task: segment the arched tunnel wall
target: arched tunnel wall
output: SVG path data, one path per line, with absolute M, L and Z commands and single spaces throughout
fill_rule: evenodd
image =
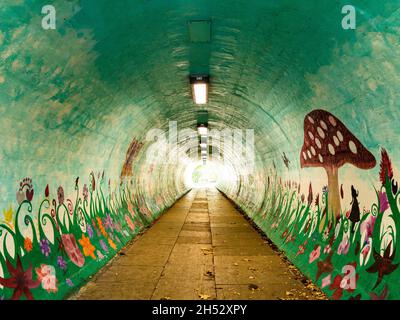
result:
M 397 2 L 353 1 L 357 11 L 357 29 L 343 31 L 341 9 L 346 2 L 321 1 L 317 3 L 294 1 L 172 1 L 49 1 L 57 10 L 57 30 L 42 30 L 42 1 L 22 0 L 18 2 L 5 0 L 0 5 L 0 126 L 2 134 L 0 149 L 0 296 L 6 299 L 17 298 L 55 299 L 65 297 L 104 265 L 121 248 L 190 188 L 185 182 L 185 171 L 192 159 L 180 157 L 186 152 L 184 128 L 196 129 L 196 107 L 192 102 L 187 74 L 201 72 L 210 73 L 209 128 L 220 132 L 227 128 L 239 128 L 244 134 L 238 145 L 221 144 L 217 138 L 210 140 L 223 158 L 213 160 L 219 174 L 218 188 L 243 209 L 290 259 L 333 299 L 399 298 L 399 239 L 398 142 L 400 113 L 399 104 L 399 11 Z M 212 42 L 203 44 L 189 42 L 187 35 L 187 20 L 212 19 Z M 246 148 L 246 128 L 254 133 L 254 168 L 242 154 Z M 12 281 L 20 274 L 26 274 L 26 282 L 16 289 Z M 177 123 L 179 133 L 170 141 L 172 121 Z M 176 142 L 164 152 L 160 151 L 172 140 Z M 178 151 L 178 161 L 167 160 Z

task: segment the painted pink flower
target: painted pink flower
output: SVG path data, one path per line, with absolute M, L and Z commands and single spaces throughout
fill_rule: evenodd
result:
M 376 216 L 370 215 L 367 219 L 362 222 L 360 226 L 360 230 L 361 234 L 364 234 L 366 238 L 368 238 L 372 237 L 372 235 L 376 219 Z
M 378 193 L 380 206 L 380 212 L 383 213 L 389 208 L 389 205 L 386 193 L 384 192 L 379 191 Z
M 130 215 L 125 215 L 125 219 L 130 229 L 133 231 L 135 230 L 135 226 L 130 217 L 128 216 Z
M 321 246 L 317 246 L 310 254 L 309 259 L 309 263 L 311 263 L 318 259 L 320 256 L 321 250 Z
M 63 234 L 62 236 L 61 234 L 62 243 L 68 256 L 73 263 L 79 267 L 83 267 L 85 260 L 82 253 L 79 248 L 76 241 L 75 236 L 72 234 Z
M 337 253 L 340 255 L 345 255 L 347 254 L 349 250 L 350 244 L 347 238 L 344 238 L 340 244 L 339 245 Z
M 321 288 L 323 288 L 331 284 L 331 274 L 329 274 L 329 275 L 323 278 L 321 284 Z
M 127 204 L 128 210 L 132 217 L 133 219 L 136 215 L 136 214 L 133 208 L 133 204 L 132 206 L 131 202 L 128 201 Z
M 38 280 L 41 281 L 42 288 L 46 290 L 46 291 L 50 293 L 50 292 L 54 293 L 58 291 L 57 284 L 56 272 L 54 267 L 50 265 L 46 265 L 42 264 L 40 268 L 36 268 L 36 272 L 38 277 Z

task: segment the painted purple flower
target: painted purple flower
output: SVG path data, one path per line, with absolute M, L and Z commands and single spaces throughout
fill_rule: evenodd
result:
M 66 283 L 69 287 L 73 287 L 74 285 L 70 278 L 68 278 L 66 279 Z
M 115 240 L 119 243 L 121 243 L 121 241 L 118 236 L 115 236 Z
M 106 229 L 114 230 L 114 225 L 112 219 L 110 215 L 110 213 L 107 213 L 106 217 L 107 218 L 103 219 L 103 224 Z
M 57 259 L 57 263 L 58 267 L 64 271 L 67 269 L 67 264 L 63 257 L 62 256 L 58 256 Z
M 102 248 L 105 252 L 108 252 L 109 250 L 106 244 L 103 240 L 100 240 L 100 244 Z
M 51 251 L 50 245 L 48 240 L 46 239 L 42 239 L 40 242 L 40 248 L 43 255 L 47 257 L 50 255 Z
M 94 233 L 93 230 L 92 226 L 91 225 L 87 225 L 87 233 L 89 237 L 89 238 L 93 238 Z
M 380 212 L 383 213 L 389 208 L 389 205 L 386 193 L 384 192 L 379 191 L 378 196 L 379 196 L 380 208 Z
M 84 184 L 83 189 L 83 197 L 86 202 L 88 199 L 88 188 L 86 184 Z

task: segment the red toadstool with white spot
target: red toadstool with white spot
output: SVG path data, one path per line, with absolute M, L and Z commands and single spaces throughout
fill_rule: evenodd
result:
M 328 199 L 329 213 L 334 215 L 335 217 L 339 217 L 341 212 L 338 177 L 338 169 L 346 163 L 349 163 L 361 169 L 370 169 L 376 166 L 376 159 L 347 128 L 341 121 L 332 114 L 324 110 L 317 109 L 311 112 L 305 116 L 304 123 L 304 143 L 300 155 L 300 159 L 301 167 L 323 167 L 326 171 L 328 178 Z

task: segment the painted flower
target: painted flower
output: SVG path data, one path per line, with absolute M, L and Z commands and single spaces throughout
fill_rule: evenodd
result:
M 367 238 L 373 237 L 372 236 L 376 219 L 376 216 L 371 215 L 361 223 L 360 228 L 360 233 L 364 235 Z
M 65 199 L 64 195 L 64 191 L 62 187 L 60 185 L 57 190 L 57 195 L 59 204 L 63 204 Z
M 8 279 L 0 277 L 0 285 L 5 286 L 3 287 L 14 289 L 13 296 L 12 294 L 11 300 L 19 300 L 22 295 L 25 295 L 28 300 L 33 300 L 33 296 L 30 290 L 35 288 L 40 285 L 40 281 L 32 279 L 32 266 L 31 264 L 25 272 L 23 269 L 22 265 L 19 255 L 17 258 L 17 265 L 15 269 L 10 262 L 6 259 L 6 265 L 10 276 Z
M 321 282 L 321 288 L 323 288 L 331 284 L 331 274 L 329 274 L 329 275 L 323 278 Z
M 331 245 L 329 244 L 325 246 L 324 251 L 323 249 L 324 254 L 329 254 L 331 251 Z
M 73 287 L 74 285 L 71 279 L 69 278 L 66 279 L 66 283 L 69 287 Z
M 99 260 L 103 260 L 104 259 L 104 255 L 102 254 L 100 250 L 97 250 L 97 256 Z
M 105 252 L 108 252 L 109 251 L 108 247 L 104 241 L 105 240 L 100 240 L 100 245 Z
M 319 193 L 318 193 L 315 199 L 315 206 L 319 206 Z
M 322 237 L 323 240 L 326 241 L 328 239 L 330 231 L 329 227 L 326 227 L 324 230 Z
M 114 224 L 112 219 L 110 213 L 107 213 L 103 223 L 104 223 L 104 227 L 107 229 L 111 230 L 111 231 L 115 229 Z
M 307 242 L 309 241 L 307 239 L 302 245 L 301 243 L 298 247 L 298 250 L 296 256 L 303 254 L 304 254 Z
M 385 185 L 386 179 L 386 175 L 390 181 L 393 177 L 393 171 L 391 161 L 386 150 L 383 148 L 382 147 L 381 154 L 381 159 L 379 177 L 380 175 L 380 180 L 382 183 L 382 185 Z
M 309 190 L 307 200 L 308 205 L 310 206 L 313 200 L 313 194 L 311 181 L 309 185 Z
M 132 205 L 131 202 L 128 201 L 127 204 L 128 210 L 132 217 L 132 218 L 136 216 L 134 215 L 136 215 Z
M 70 259 L 76 266 L 81 267 L 84 265 L 85 259 L 77 244 L 75 237 L 73 234 L 63 234 L 62 236 L 61 234 L 62 243 L 64 247 L 65 251 Z
M 93 258 L 91 259 L 96 259 L 96 257 L 94 253 L 95 249 L 95 248 L 91 243 L 89 238 L 84 235 L 82 235 L 82 237 L 79 241 L 79 242 L 81 245 L 83 250 L 83 254 L 86 256 L 89 256 Z
M 104 236 L 107 237 L 108 235 L 104 227 L 101 219 L 100 218 L 100 217 L 95 218 L 97 219 L 97 221 L 99 229 Z
M 101 234 L 101 233 L 98 228 L 95 222 L 95 220 L 92 220 L 92 224 L 93 230 L 96 230 L 97 236 L 99 236 L 100 238 Z
M 340 244 L 339 245 L 337 252 L 340 255 L 346 255 L 348 253 L 350 246 L 350 244 L 347 237 L 344 237 Z
M 115 248 L 117 248 L 115 244 L 110 237 L 109 239 L 108 237 L 108 242 L 111 248 L 115 250 L 117 249 Z
M 327 257 L 325 260 L 321 261 L 321 260 L 317 262 L 317 267 L 316 280 L 318 280 L 322 274 L 326 273 L 330 273 L 334 270 L 331 259 L 332 258 L 333 250 Z
M 387 192 L 383 192 L 379 191 L 378 193 L 380 208 L 380 212 L 383 213 L 389 208 L 389 204 L 388 199 L 386 193 Z
M 121 241 L 118 236 L 115 236 L 115 240 L 119 243 L 121 243 Z
M 309 258 L 309 262 L 310 264 L 316 260 L 320 257 L 321 247 L 322 246 L 318 246 L 316 247 L 315 247 L 313 251 L 310 253 Z
M 50 293 L 54 293 L 58 291 L 57 284 L 56 272 L 54 267 L 50 265 L 46 265 L 42 264 L 40 268 L 36 268 L 36 272 L 38 277 L 38 280 L 41 281 L 42 287 L 44 289 L 48 292 Z
M 31 240 L 28 236 L 26 239 L 25 237 L 24 244 L 24 248 L 28 253 L 32 251 L 33 245 Z
M 93 238 L 94 234 L 92 226 L 88 224 L 86 227 L 86 230 L 89 238 Z
M 83 195 L 84 201 L 87 201 L 88 199 L 88 192 L 89 194 L 88 188 L 86 184 L 84 184 L 83 189 Z
M 58 256 L 57 259 L 57 263 L 58 267 L 64 271 L 67 269 L 67 263 L 62 256 Z
M 374 250 L 373 252 L 373 256 L 375 261 L 373 265 L 367 269 L 366 270 L 367 272 L 372 273 L 378 273 L 378 278 L 376 283 L 374 287 L 372 288 L 374 289 L 380 284 L 384 276 L 390 274 L 398 268 L 399 264 L 394 264 L 392 263 L 394 258 L 395 253 L 390 254 L 391 242 L 390 242 L 386 248 L 384 252 L 383 256 L 382 256 Z
M 128 216 L 130 215 L 125 215 L 125 219 L 130 229 L 133 231 L 135 230 L 135 226 L 132 221 L 130 217 Z
M 43 255 L 47 257 L 50 255 L 51 251 L 50 244 L 48 240 L 47 239 L 44 239 L 40 240 L 40 248 Z
M 323 195 L 324 194 L 328 193 L 328 186 L 324 185 L 326 186 L 323 186 L 322 191 Z
M 30 203 L 32 200 L 34 195 L 34 191 L 32 181 L 32 179 L 27 177 L 28 178 L 24 178 L 20 183 L 20 185 L 19 189 L 16 194 L 17 201 L 19 205 L 25 200 L 28 200 Z M 25 189 L 25 193 L 24 191 Z

